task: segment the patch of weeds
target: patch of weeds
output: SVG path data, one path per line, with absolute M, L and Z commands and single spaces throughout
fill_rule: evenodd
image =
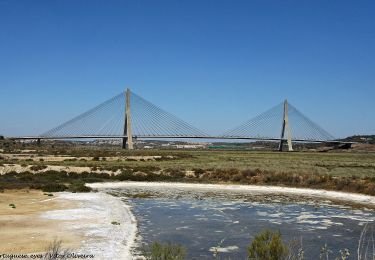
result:
M 120 225 L 120 223 L 116 221 L 112 221 L 111 224 L 114 225 Z
M 34 171 L 38 171 L 46 169 L 48 167 L 45 165 L 32 165 L 30 168 L 30 170 Z
M 55 196 L 51 193 L 44 193 L 44 195 L 48 196 L 52 197 L 50 196 Z
M 77 161 L 77 159 L 75 158 L 68 158 L 70 159 L 67 159 L 63 160 L 68 162 L 71 161 Z
M 14 210 L 16 207 L 16 205 L 12 203 L 10 205 L 9 203 L 9 207 L 13 208 Z
M 206 172 L 204 169 L 198 168 L 194 168 L 193 170 L 195 174 L 198 178 Z
M 168 174 L 167 175 L 173 178 L 181 179 L 185 177 L 185 172 L 179 169 L 167 169 L 164 171 Z
M 69 186 L 68 190 L 74 193 L 79 192 L 90 192 L 92 189 L 90 187 L 84 186 L 86 185 L 82 182 L 77 182 L 79 183 L 73 183 Z

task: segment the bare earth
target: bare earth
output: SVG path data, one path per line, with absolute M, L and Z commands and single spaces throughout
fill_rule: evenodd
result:
M 53 220 L 40 217 L 41 213 L 53 210 L 72 208 L 76 206 L 74 201 L 61 201 L 57 202 L 56 197 L 45 196 L 42 191 L 26 190 L 13 190 L 0 193 L 0 235 L 2 242 L 0 245 L 0 252 L 5 253 L 29 253 L 44 252 L 50 243 L 56 239 L 63 241 L 63 246 L 73 249 L 79 248 L 82 238 L 80 235 L 68 232 L 69 221 Z M 13 209 L 9 204 L 15 204 L 16 208 Z
M 62 244 L 62 250 L 67 249 L 73 253 L 91 254 L 95 259 L 132 259 L 131 252 L 135 239 L 137 226 L 136 221 L 128 206 L 119 199 L 103 193 L 70 193 L 66 192 L 54 193 L 54 196 L 49 196 L 40 191 L 30 190 L 8 190 L 0 194 L 0 254 L 11 254 L 44 253 L 53 240 L 60 240 Z M 14 204 L 16 208 L 12 208 L 10 204 Z

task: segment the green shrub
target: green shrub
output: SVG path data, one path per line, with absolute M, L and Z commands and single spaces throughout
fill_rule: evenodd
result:
M 116 176 L 114 177 L 117 179 L 121 181 L 132 180 L 133 180 L 133 176 L 134 177 L 132 172 L 128 170 L 122 170 L 122 172 Z
M 197 168 L 193 169 L 194 172 L 197 177 L 199 177 L 205 173 L 205 170 L 200 168 Z
M 90 192 L 92 189 L 90 187 L 84 186 L 86 185 L 82 182 L 78 182 L 80 183 L 74 183 L 70 185 L 68 190 L 72 192 Z
M 146 259 L 155 260 L 182 260 L 186 258 L 186 248 L 178 244 L 174 244 L 169 242 L 164 244 L 157 242 L 153 242 L 150 247 L 145 250 L 144 255 Z
M 49 244 L 48 248 L 46 248 L 46 252 L 44 254 L 43 260 L 54 260 L 58 259 L 61 260 L 65 260 L 70 259 L 69 255 L 71 255 L 71 253 L 69 249 L 63 249 L 62 246 L 62 241 L 58 240 L 55 240 Z
M 35 171 L 39 171 L 47 168 L 47 166 L 43 165 L 32 165 L 30 168 L 30 170 Z
M 285 258 L 288 250 L 287 247 L 282 240 L 280 232 L 274 232 L 270 230 L 265 230 L 259 234 L 255 236 L 255 237 L 251 244 L 248 248 L 248 259 L 255 260 L 280 260 Z
M 66 185 L 57 183 L 49 183 L 45 185 L 42 185 L 41 187 L 43 192 L 59 192 L 67 190 L 68 187 Z

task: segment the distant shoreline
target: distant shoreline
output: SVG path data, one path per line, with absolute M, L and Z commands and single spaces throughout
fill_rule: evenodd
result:
M 248 185 L 232 184 L 203 184 L 193 183 L 171 182 L 142 182 L 124 181 L 122 182 L 89 183 L 85 185 L 91 188 L 100 190 L 113 188 L 134 187 L 151 187 L 187 189 L 190 190 L 195 189 L 199 190 L 243 192 L 257 194 L 273 194 L 294 195 L 318 198 L 323 199 L 329 199 L 337 201 L 354 203 L 369 207 L 375 208 L 375 196 L 366 195 L 336 191 L 330 191 L 317 189 L 301 188 L 297 188 L 274 186 Z

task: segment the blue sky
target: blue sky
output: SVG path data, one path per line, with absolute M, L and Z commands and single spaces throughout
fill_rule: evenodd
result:
M 232 128 L 288 98 L 290 102 L 307 116 L 337 137 L 355 134 L 375 134 L 375 128 L 375 1 L 329 1 L 325 0 L 267 1 L 192 0 L 186 1 L 98 1 L 76 0 L 56 1 L 0 0 L 0 134 L 10 136 L 39 134 L 115 95 L 128 86 L 139 95 L 207 132 L 216 134 Z

